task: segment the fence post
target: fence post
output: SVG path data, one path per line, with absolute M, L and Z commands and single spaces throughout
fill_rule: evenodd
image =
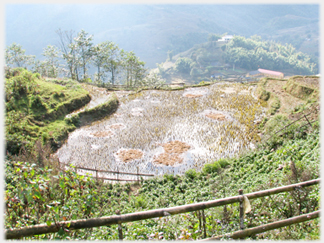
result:
M 119 169 L 117 165 L 117 181 L 119 181 Z
M 240 216 L 239 215 L 240 219 L 240 229 L 243 230 L 244 228 L 244 217 L 243 204 L 243 189 L 239 189 L 239 195 L 241 195 L 242 197 L 238 200 L 240 200 L 239 206 Z
M 139 181 L 139 174 L 138 176 L 139 173 L 139 169 L 137 165 L 137 181 Z
M 121 240 L 122 242 L 123 238 L 122 227 L 120 223 L 118 223 L 118 230 L 119 240 Z M 120 210 L 116 210 L 116 214 L 119 215 L 120 215 Z
M 206 238 L 207 237 L 206 230 L 206 218 L 204 212 L 204 210 L 202 210 L 202 214 L 203 228 L 204 232 L 203 233 L 203 238 Z

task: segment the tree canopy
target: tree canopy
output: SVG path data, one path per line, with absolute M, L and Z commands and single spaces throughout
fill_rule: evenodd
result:
M 251 70 L 259 68 L 282 70 L 291 70 L 302 75 L 307 75 L 316 74 L 318 70 L 317 64 L 311 60 L 311 57 L 301 52 L 297 52 L 295 48 L 290 44 L 282 45 L 272 41 L 261 41 L 261 38 L 254 36 L 250 38 L 245 38 L 240 36 L 236 36 L 223 48 L 224 52 L 224 61 L 228 63 L 234 64 L 239 67 Z
M 61 75 L 66 75 L 78 81 L 87 81 L 90 76 L 89 71 L 91 66 L 98 70 L 93 75 L 95 82 L 99 84 L 107 83 L 110 84 L 123 83 L 129 86 L 136 86 L 142 84 L 148 83 L 147 79 L 144 83 L 143 79 L 148 75 L 145 67 L 145 63 L 138 58 L 133 51 L 129 52 L 119 48 L 118 45 L 110 41 L 105 41 L 95 45 L 93 42 L 93 36 L 82 30 L 76 34 L 73 30 L 67 31 L 63 31 L 60 29 L 56 31 L 59 38 L 59 46 L 48 45 L 44 50 L 43 55 L 46 58 L 42 61 L 36 60 L 34 56 L 25 55 L 25 51 L 21 45 L 14 43 L 6 48 L 5 62 L 8 67 L 22 67 L 28 65 L 32 65 L 32 71 L 39 73 L 43 76 L 48 77 L 55 78 Z

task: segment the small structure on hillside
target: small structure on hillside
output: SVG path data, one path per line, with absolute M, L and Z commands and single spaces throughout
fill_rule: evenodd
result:
M 246 74 L 246 77 L 255 77 L 253 78 L 260 77 L 267 77 L 280 78 L 284 78 L 284 74 L 281 72 L 269 70 L 263 69 L 258 68 L 260 69 L 253 71 L 252 71 Z
M 217 78 L 221 79 L 224 75 L 221 73 L 215 73 L 211 74 L 211 77 L 209 78 L 214 78 L 219 79 Z
M 234 38 L 233 35 L 226 35 L 224 36 L 220 39 L 218 39 L 218 42 L 227 42 Z

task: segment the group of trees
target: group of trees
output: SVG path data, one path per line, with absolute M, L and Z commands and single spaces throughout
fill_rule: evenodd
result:
M 261 68 L 288 72 L 300 75 L 313 75 L 318 73 L 318 65 L 316 60 L 305 53 L 299 52 L 290 44 L 283 45 L 272 41 L 262 41 L 260 36 L 252 36 L 251 38 L 247 38 L 239 36 L 235 36 L 233 39 L 226 43 L 217 42 L 223 35 L 211 34 L 208 37 L 208 42 L 195 46 L 189 54 L 185 54 L 185 58 L 180 56 L 175 62 L 174 71 L 178 73 L 178 74 L 189 75 L 194 78 L 203 77 L 208 77 L 212 71 L 220 70 L 229 66 L 233 66 L 243 68 L 249 71 Z M 158 66 L 161 74 L 165 76 L 165 72 Z M 170 56 L 171 52 L 169 52 L 168 60 L 170 60 Z
M 79 81 L 86 81 L 92 78 L 97 83 L 125 84 L 129 86 L 136 86 L 143 83 L 146 83 L 153 78 L 147 78 L 143 81 L 148 74 L 144 62 L 139 59 L 132 51 L 128 52 L 118 47 L 118 45 L 110 41 L 105 41 L 95 45 L 93 42 L 93 36 L 82 30 L 76 34 L 73 30 L 67 31 L 63 31 L 60 29 L 56 31 L 59 38 L 59 46 L 49 45 L 44 49 L 42 54 L 45 58 L 43 61 L 36 60 L 35 56 L 30 55 L 26 55 L 21 45 L 14 43 L 6 48 L 5 57 L 6 65 L 10 67 L 29 67 L 34 72 L 40 73 L 43 76 L 54 78 L 61 76 L 66 76 Z M 93 75 L 90 75 L 89 70 L 91 66 L 96 70 Z
M 245 69 L 252 70 L 262 67 L 267 69 L 282 70 L 289 70 L 298 74 L 305 75 L 316 74 L 318 70 L 317 64 L 308 55 L 301 52 L 297 52 L 295 48 L 290 44 L 282 45 L 276 42 L 262 41 L 260 37 L 256 36 L 249 38 L 245 38 L 240 36 L 236 36 L 227 44 L 223 48 L 224 53 L 223 60 L 226 62 Z

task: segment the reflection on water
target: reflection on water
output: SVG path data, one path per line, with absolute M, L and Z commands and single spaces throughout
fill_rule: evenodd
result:
M 66 143 L 55 153 L 61 162 L 94 169 L 130 172 L 149 173 L 160 175 L 167 173 L 182 174 L 190 168 L 200 170 L 205 163 L 214 161 L 220 158 L 237 154 L 241 149 L 249 147 L 253 141 L 248 140 L 245 132 L 249 132 L 242 118 L 242 109 L 233 107 L 234 103 L 255 107 L 256 111 L 253 116 L 256 119 L 262 116 L 263 112 L 256 99 L 251 95 L 253 88 L 235 84 L 221 86 L 224 84 L 216 84 L 206 87 L 194 88 L 177 91 L 144 91 L 139 94 L 127 96 L 126 92 L 116 92 L 121 104 L 115 114 L 84 127 L 78 129 L 71 133 Z M 160 158 L 170 158 L 178 156 L 179 160 L 172 165 L 154 162 L 157 158 L 167 151 L 162 145 L 174 141 L 179 141 L 190 146 L 190 148 L 180 153 L 173 153 Z M 122 150 L 140 150 L 144 154 L 139 158 L 124 162 L 115 155 Z M 109 97 L 109 93 L 100 93 L 98 100 L 103 103 Z M 243 90 L 245 92 L 231 92 L 237 89 Z M 127 178 L 133 178 L 128 174 Z

